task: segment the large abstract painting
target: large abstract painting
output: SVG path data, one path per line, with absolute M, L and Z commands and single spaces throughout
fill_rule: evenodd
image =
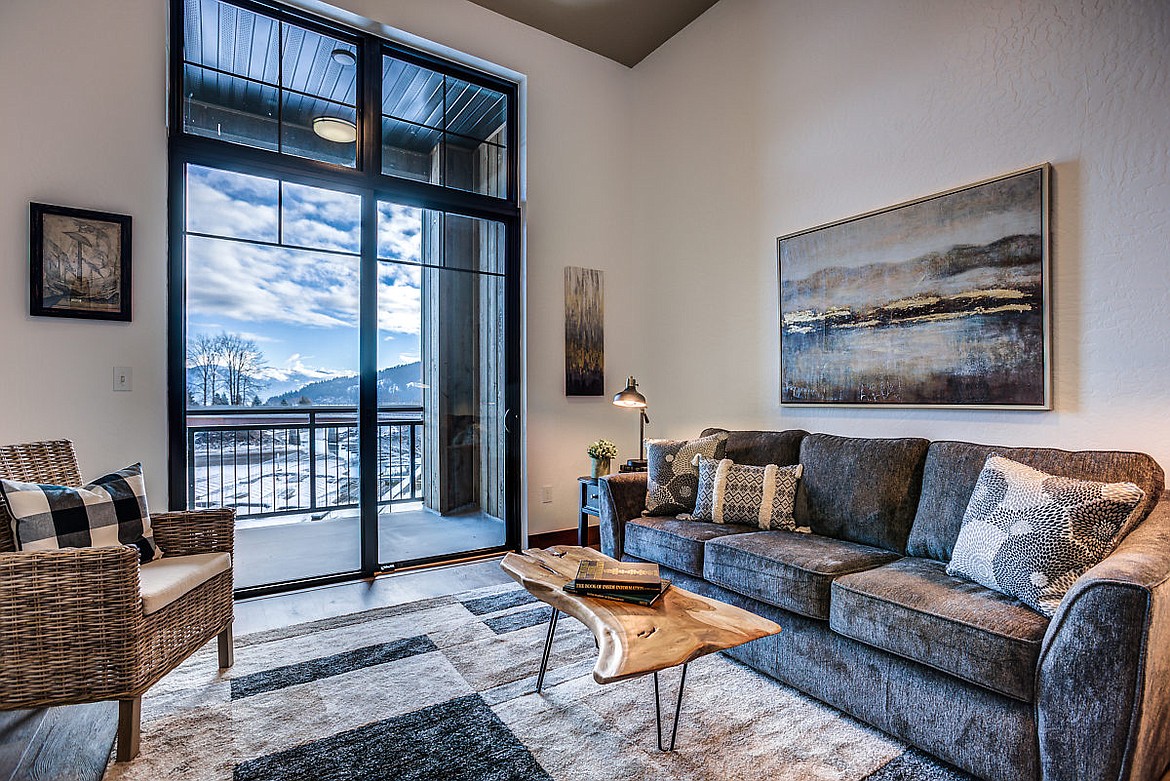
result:
M 604 319 L 603 272 L 599 270 L 574 267 L 565 267 L 565 393 L 570 396 L 600 396 L 604 394 Z
M 1049 353 L 1048 262 L 1049 168 L 1047 164 L 790 235 L 778 239 L 781 331 L 781 403 L 788 404 L 934 406 L 1051 409 Z

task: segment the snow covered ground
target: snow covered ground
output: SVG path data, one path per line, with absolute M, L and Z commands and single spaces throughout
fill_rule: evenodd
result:
M 303 521 L 318 519 L 331 509 L 357 504 L 359 466 L 356 427 L 323 427 L 311 432 L 316 440 L 310 448 L 309 432 L 301 429 L 258 429 L 246 431 L 200 432 L 195 435 L 194 452 L 189 454 L 192 508 L 225 506 L 237 508 L 237 528 L 243 528 L 293 522 L 298 519 L 285 514 L 300 511 Z M 379 500 L 396 501 L 422 498 L 422 426 L 416 432 L 413 494 L 411 480 L 412 463 L 407 426 L 384 426 L 379 442 Z

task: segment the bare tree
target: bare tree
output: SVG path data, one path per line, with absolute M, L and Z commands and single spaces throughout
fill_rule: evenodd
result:
M 220 343 L 222 338 L 205 335 L 201 335 L 189 341 L 188 350 L 188 365 L 195 369 L 199 382 L 199 387 L 192 391 L 192 395 L 198 394 L 197 399 L 204 406 L 214 403 L 219 389 L 220 375 L 220 363 L 222 359 Z
M 217 339 L 225 373 L 229 403 L 234 406 L 244 406 L 246 402 L 263 384 L 256 375 L 267 366 L 263 353 L 253 340 L 245 338 L 237 334 L 222 333 Z

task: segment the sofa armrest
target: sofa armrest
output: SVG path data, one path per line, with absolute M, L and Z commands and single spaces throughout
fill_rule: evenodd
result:
M 151 514 L 151 522 L 156 542 L 166 556 L 178 556 L 217 552 L 234 553 L 234 528 L 235 510 L 228 508 Z
M 624 538 L 624 526 L 627 521 L 640 516 L 646 505 L 646 497 L 648 472 L 629 472 L 606 476 L 599 481 L 600 527 L 601 548 L 603 553 L 620 560 L 623 554 Z
M 136 668 L 138 643 L 144 627 L 138 574 L 139 551 L 125 546 L 2 553 L 0 561 L 0 710 L 106 699 L 125 689 Z
M 1164 738 L 1170 731 L 1170 498 L 1162 498 L 1145 522 L 1130 533 L 1110 556 L 1079 579 L 1062 602 L 1044 638 L 1037 674 L 1037 713 L 1043 779 L 1050 780 L 1161 779 L 1170 764 L 1170 743 Z

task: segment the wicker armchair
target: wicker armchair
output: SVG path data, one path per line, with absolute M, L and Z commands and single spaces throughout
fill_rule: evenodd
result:
M 110 700 L 120 702 L 116 761 L 128 761 L 138 754 L 141 696 L 146 690 L 214 636 L 218 635 L 220 668 L 233 664 L 232 627 L 232 572 L 231 567 L 147 616 L 140 596 L 138 551 L 128 547 L 81 548 L 31 552 L 16 552 L 9 512 L 0 500 L 0 711 Z M 166 558 L 211 552 L 233 552 L 234 510 L 218 510 L 166 513 L 151 516 L 155 538 Z M 0 478 L 72 486 L 82 485 L 72 443 L 65 440 L 0 447 Z

